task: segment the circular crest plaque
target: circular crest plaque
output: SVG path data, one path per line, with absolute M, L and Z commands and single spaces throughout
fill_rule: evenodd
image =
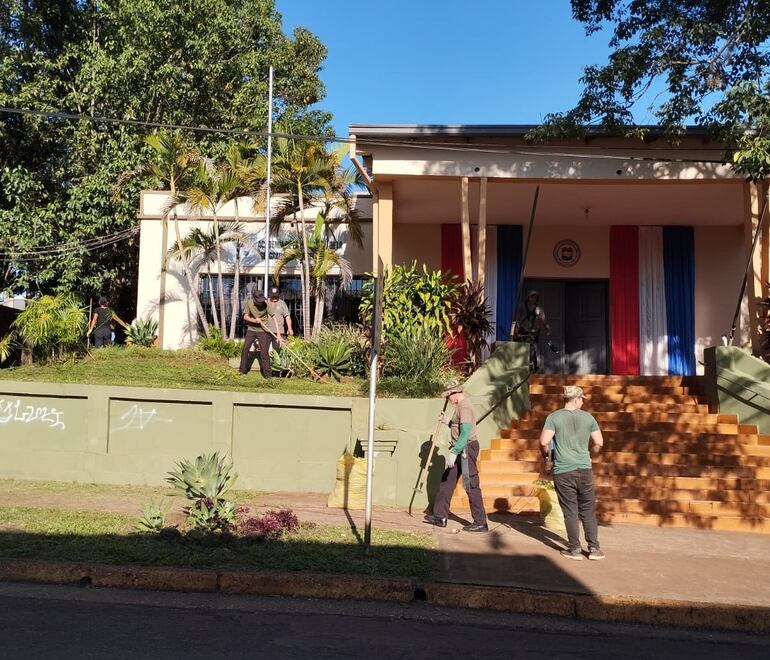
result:
M 581 251 L 579 245 L 573 240 L 566 239 L 558 242 L 555 246 L 553 252 L 554 257 L 557 263 L 564 267 L 571 267 L 578 263 L 581 255 Z

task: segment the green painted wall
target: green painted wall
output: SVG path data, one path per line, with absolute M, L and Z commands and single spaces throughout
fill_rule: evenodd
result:
M 368 400 L 359 398 L 280 395 L 2 381 L 0 385 L 0 477 L 6 478 L 145 485 L 159 485 L 178 460 L 217 450 L 231 454 L 239 476 L 238 487 L 269 491 L 330 492 L 335 481 L 337 459 L 347 450 L 361 450 L 367 443 Z M 409 504 L 444 399 L 413 400 L 378 399 L 376 409 L 374 502 L 379 505 L 404 507 Z M 528 357 L 517 344 L 503 344 L 480 370 L 467 381 L 466 389 L 480 416 L 519 375 L 519 365 Z M 527 405 L 526 387 L 497 410 L 479 430 L 482 446 Z M 426 490 L 415 497 L 415 511 L 427 506 L 438 487 L 448 445 L 448 430 L 443 425 L 438 433 L 439 457 L 434 461 Z
M 736 347 L 719 346 L 707 349 L 704 353 L 705 373 L 709 396 L 712 401 L 718 404 L 720 412 L 726 414 L 737 414 L 741 423 L 756 425 L 762 434 L 770 434 L 770 365 L 754 357 L 746 351 Z

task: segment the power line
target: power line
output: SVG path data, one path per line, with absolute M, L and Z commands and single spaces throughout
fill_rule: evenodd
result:
M 569 151 L 539 151 L 532 148 L 522 149 L 505 145 L 489 144 L 486 148 L 478 145 L 462 144 L 443 141 L 432 141 L 390 140 L 361 137 L 354 138 L 331 135 L 273 132 L 248 129 L 198 126 L 172 123 L 125 119 L 59 111 L 45 111 L 8 107 L 0 107 L 0 113 L 39 117 L 58 120 L 68 120 L 144 127 L 249 137 L 268 137 L 348 144 L 354 144 L 367 146 L 400 147 L 412 149 L 452 151 L 471 153 L 484 153 L 528 156 L 532 157 L 573 158 L 645 162 L 725 164 L 723 159 L 668 158 L 652 156 L 574 153 Z M 589 148 L 577 146 L 576 150 Z
M 71 253 L 76 253 L 80 254 L 92 252 L 98 249 L 119 243 L 132 237 L 139 232 L 139 227 L 133 227 L 128 229 L 104 236 L 90 238 L 82 241 L 50 246 L 46 246 L 36 249 L 17 252 L 11 251 L 0 252 L 0 258 L 13 262 L 27 262 L 53 258 Z

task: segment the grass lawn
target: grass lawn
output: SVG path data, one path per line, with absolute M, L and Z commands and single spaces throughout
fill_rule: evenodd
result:
M 134 531 L 137 517 L 117 514 L 22 507 L 0 507 L 0 557 L 92 562 L 114 564 L 134 564 L 150 566 L 177 566 L 197 568 L 308 571 L 335 573 L 366 574 L 381 576 L 427 577 L 432 574 L 435 564 L 431 536 L 425 533 L 373 530 L 371 553 L 364 558 L 360 540 L 350 529 L 323 525 L 302 527 L 298 534 L 276 540 L 257 542 L 236 541 L 226 546 L 209 548 L 187 539 L 162 539 L 155 535 Z
M 50 365 L 33 365 L 0 369 L 0 379 L 23 381 L 133 386 L 141 387 L 194 389 L 344 396 L 366 396 L 368 383 L 361 378 L 339 383 L 329 378 L 324 382 L 315 382 L 309 379 L 285 378 L 262 379 L 257 367 L 244 377 L 231 367 L 226 359 L 215 354 L 193 349 L 174 351 L 165 351 L 135 347 L 111 347 L 92 350 L 91 355 L 79 360 Z

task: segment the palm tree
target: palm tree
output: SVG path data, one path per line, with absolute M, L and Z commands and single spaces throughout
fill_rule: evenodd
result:
M 305 203 L 311 199 L 314 193 L 329 187 L 335 168 L 335 162 L 320 142 L 280 137 L 275 142 L 272 170 L 272 185 L 276 192 L 282 192 L 288 195 L 293 207 L 294 224 L 296 228 L 297 212 L 299 213 L 300 225 L 296 232 L 303 251 L 300 263 L 302 296 L 303 330 L 304 337 L 310 336 L 310 254 L 304 212 Z
M 305 235 L 305 244 L 301 241 L 299 236 L 295 234 L 283 247 L 283 251 L 274 268 L 274 279 L 279 280 L 282 269 L 289 263 L 293 261 L 301 261 L 306 253 L 308 255 L 309 277 L 312 277 L 312 289 L 316 300 L 312 335 L 305 335 L 317 340 L 322 325 L 326 301 L 326 289 L 325 282 L 331 271 L 336 268 L 339 272 L 342 286 L 347 287 L 352 279 L 352 267 L 349 261 L 330 248 L 328 243 L 324 236 L 327 221 L 323 214 L 319 213 L 316 220 L 313 232 L 310 236 Z
M 173 213 L 173 220 L 177 249 L 182 253 L 183 247 L 176 210 L 179 190 L 185 186 L 189 180 L 194 167 L 200 160 L 197 150 L 178 132 L 159 131 L 145 138 L 145 142 L 154 152 L 154 158 L 137 169 L 123 172 L 120 176 L 116 185 L 116 195 L 128 181 L 137 176 L 149 176 L 159 185 L 168 185 L 170 192 L 169 201 L 162 209 L 162 233 L 160 291 L 158 314 L 158 344 L 163 347 L 167 266 L 168 217 Z M 184 273 L 201 323 L 207 337 L 209 335 L 209 326 L 188 264 L 182 259 Z
M 177 202 L 186 201 L 191 208 L 200 211 L 211 211 L 213 218 L 213 230 L 215 238 L 214 246 L 218 268 L 217 268 L 220 329 L 223 337 L 227 337 L 228 333 L 222 271 L 223 267 L 220 236 L 220 226 L 218 213 L 225 204 L 241 195 L 244 186 L 237 173 L 231 169 L 215 163 L 209 159 L 202 159 L 199 163 L 194 181 L 177 195 Z
M 191 268 L 205 264 L 210 303 L 214 325 L 219 328 L 219 319 L 214 297 L 212 282 L 211 263 L 216 260 L 216 249 L 217 239 L 212 228 L 207 231 L 199 228 L 192 228 L 182 242 L 182 250 L 176 245 L 169 250 L 169 256 L 175 260 L 186 261 Z M 242 225 L 237 222 L 224 223 L 220 228 L 221 232 L 219 239 L 220 243 L 234 242 L 238 244 L 242 239 Z

